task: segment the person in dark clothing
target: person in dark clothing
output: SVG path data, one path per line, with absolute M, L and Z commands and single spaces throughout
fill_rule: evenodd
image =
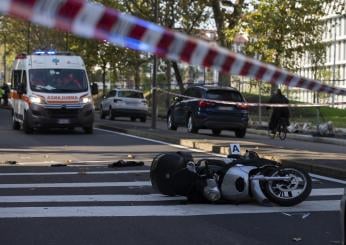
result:
M 8 104 L 8 98 L 10 91 L 10 89 L 7 83 L 4 83 L 2 87 L 3 91 L 3 103 L 6 107 Z
M 289 124 L 289 119 L 290 115 L 288 107 L 273 107 L 273 110 L 269 124 L 269 130 L 274 134 L 276 129 L 280 118 L 282 118 L 286 119 L 287 127 Z M 280 89 L 278 89 L 276 93 L 277 94 L 273 94 L 269 101 L 269 103 L 274 104 L 289 104 L 289 100 L 283 95 Z

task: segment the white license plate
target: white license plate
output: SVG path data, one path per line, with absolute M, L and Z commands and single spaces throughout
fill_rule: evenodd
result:
M 58 119 L 58 123 L 61 124 L 69 124 L 70 122 L 70 120 L 68 119 Z
M 218 106 L 218 109 L 221 110 L 227 110 L 232 111 L 234 109 L 231 105 L 231 107 L 223 106 Z

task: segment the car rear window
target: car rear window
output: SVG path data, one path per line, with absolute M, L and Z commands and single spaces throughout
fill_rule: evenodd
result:
M 142 92 L 132 91 L 118 91 L 118 97 L 136 98 L 143 99 L 144 97 Z
M 240 93 L 236 91 L 224 90 L 209 90 L 211 91 L 207 91 L 206 96 L 207 99 L 218 100 L 236 102 L 243 102 L 243 98 Z

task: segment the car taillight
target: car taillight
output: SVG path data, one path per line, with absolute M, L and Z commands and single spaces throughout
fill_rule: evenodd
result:
M 236 107 L 241 110 L 248 110 L 249 107 L 248 104 L 237 104 Z
M 213 102 L 205 101 L 201 100 L 203 101 L 199 101 L 198 106 L 201 108 L 206 108 L 211 106 L 215 106 L 215 103 Z

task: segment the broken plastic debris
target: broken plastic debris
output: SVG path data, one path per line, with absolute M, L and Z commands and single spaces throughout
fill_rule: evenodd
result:
M 304 215 L 303 213 L 302 219 L 304 219 L 310 216 L 311 213 L 305 213 Z
M 126 167 L 139 166 L 143 166 L 144 164 L 144 162 L 140 161 L 128 161 L 120 160 L 118 161 L 108 165 L 108 167 Z
M 57 164 L 52 164 L 49 166 L 54 167 L 63 167 L 68 165 L 61 163 L 55 163 Z
M 5 164 L 13 164 L 11 165 L 18 163 L 15 161 L 5 161 Z

